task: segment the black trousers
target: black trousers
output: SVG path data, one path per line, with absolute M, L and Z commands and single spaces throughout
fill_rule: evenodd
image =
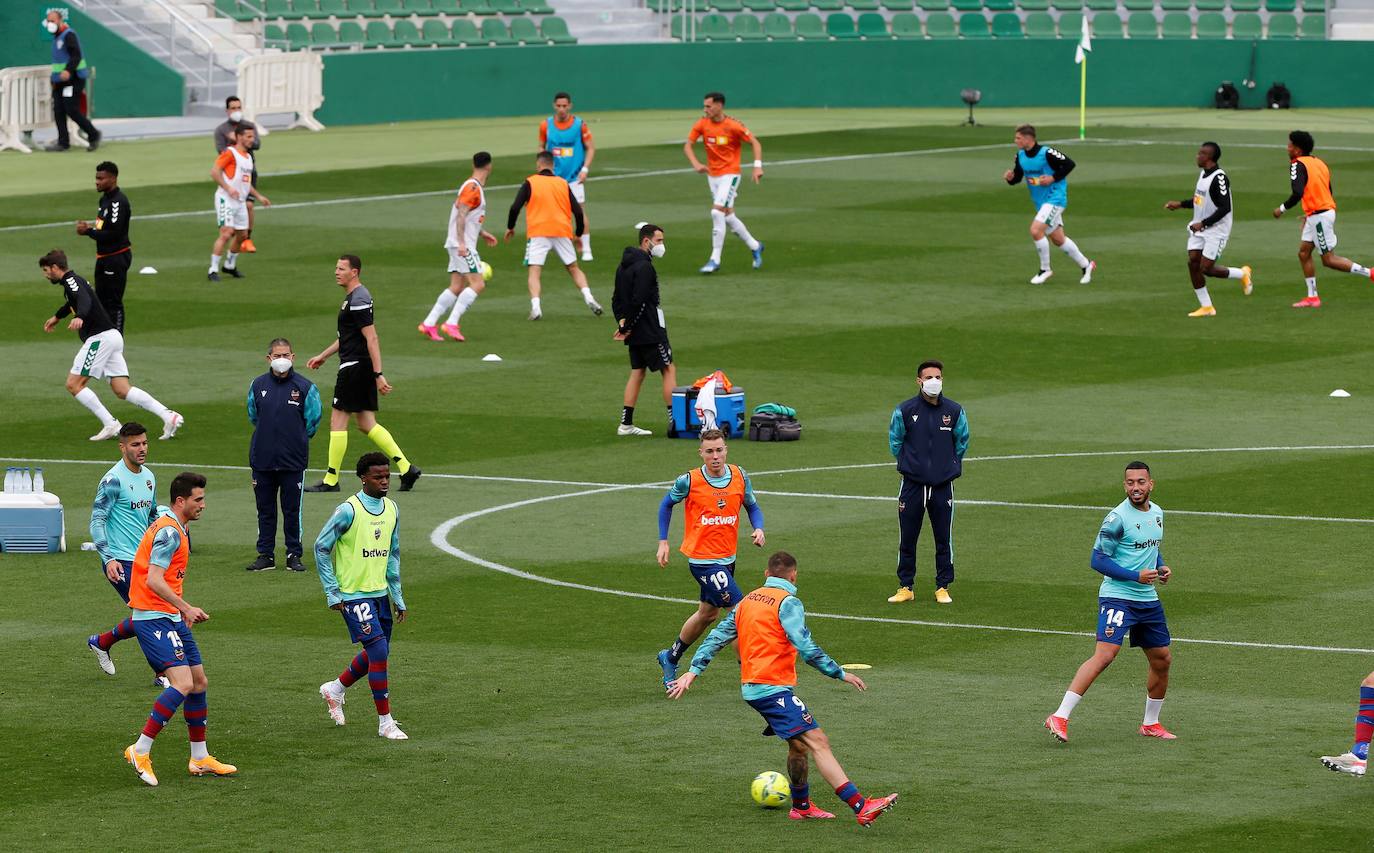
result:
M 96 294 L 101 304 L 105 309 L 116 329 L 123 333 L 125 318 L 123 300 L 129 270 L 132 264 L 132 250 L 96 259 L 93 283 Z
M 274 555 L 277 529 L 277 509 L 279 496 L 286 552 L 287 556 L 299 556 L 303 555 L 301 509 L 304 471 L 256 470 L 252 472 L 258 517 L 257 553 L 261 555 Z
M 68 118 L 75 122 L 86 134 L 88 139 L 99 136 L 99 133 L 81 109 L 80 100 L 85 88 L 85 80 L 74 77 L 65 83 L 61 82 L 53 84 L 52 97 L 53 112 L 57 131 L 57 142 L 64 147 L 70 146 L 70 141 L 67 123 Z M 69 86 L 72 94 L 64 97 L 63 92 Z
M 912 587 L 916 572 L 916 549 L 925 516 L 929 515 L 935 543 L 936 587 L 949 587 L 954 579 L 952 548 L 952 526 L 954 511 L 953 481 L 935 486 L 927 486 L 904 477 L 899 497 L 898 514 L 900 534 L 897 573 L 901 587 Z

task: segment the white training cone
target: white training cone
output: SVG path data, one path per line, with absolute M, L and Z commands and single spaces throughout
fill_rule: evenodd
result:
M 482 358 L 482 361 L 487 362 L 501 362 L 502 360 L 500 356 L 494 353 L 489 353 Z
M 139 271 L 140 274 L 147 275 L 153 275 L 157 274 L 157 270 L 151 266 L 143 266 Z
M 1329 396 L 1335 398 L 1347 398 L 1352 395 L 1344 389 L 1336 389 L 1331 392 Z

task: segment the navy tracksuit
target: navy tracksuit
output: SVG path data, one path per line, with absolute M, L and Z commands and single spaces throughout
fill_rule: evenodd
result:
M 277 528 L 277 506 L 279 495 L 283 521 L 286 555 L 300 557 L 303 552 L 302 540 L 301 503 L 305 469 L 308 465 L 309 441 L 319 425 L 322 409 L 318 390 L 312 382 L 292 370 L 282 377 L 270 371 L 256 378 L 250 386 L 247 402 L 248 418 L 255 427 L 250 444 L 250 462 L 258 514 L 258 555 L 274 555 Z
M 925 515 L 929 514 L 935 542 L 936 587 L 947 588 L 954 580 L 952 529 L 954 510 L 953 481 L 961 475 L 963 458 L 969 442 L 968 424 L 961 405 L 941 395 L 933 404 L 920 394 L 899 405 L 892 414 L 889 433 L 889 448 L 903 477 L 898 503 L 898 516 L 900 532 L 897 573 L 901 587 L 912 587 L 916 571 L 916 548 Z

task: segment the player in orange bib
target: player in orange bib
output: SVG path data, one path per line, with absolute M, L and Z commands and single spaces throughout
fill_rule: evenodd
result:
M 1315 245 L 1324 266 L 1366 278 L 1374 278 L 1370 268 L 1333 253 L 1338 241 L 1334 230 L 1336 207 L 1331 188 L 1330 170 L 1325 162 L 1312 155 L 1314 140 L 1310 133 L 1300 130 L 1290 132 L 1287 150 L 1290 160 L 1289 174 L 1291 187 L 1291 196 L 1273 211 L 1273 216 L 1278 219 L 1288 210 L 1300 204 L 1304 215 L 1302 235 L 1298 255 L 1305 279 L 1307 296 L 1292 305 L 1296 308 L 1315 308 L 1321 306 L 1312 254 Z
M 894 805 L 898 794 L 866 799 L 849 780 L 832 752 L 827 738 L 804 703 L 794 695 L 797 656 L 827 676 L 849 683 L 861 692 L 867 689 L 862 678 L 847 672 L 816 644 L 806 626 L 804 608 L 796 593 L 797 562 L 789 553 L 780 551 L 769 557 L 764 585 L 748 594 L 703 643 L 691 662 L 691 670 L 669 685 L 668 698 L 679 699 L 725 645 L 738 639 L 742 698 L 763 716 L 767 724 L 763 734 L 777 736 L 788 744 L 787 762 L 793 806 L 789 816 L 792 820 L 835 818 L 809 801 L 808 758 L 813 758 L 819 771 L 838 796 L 852 808 L 860 825 L 866 827 Z
M 721 608 L 733 608 L 741 599 L 742 593 L 734 578 L 740 511 L 744 509 L 753 528 L 752 541 L 759 548 L 765 544 L 763 513 L 756 500 L 747 474 L 737 466 L 726 464 L 727 450 L 723 433 L 717 429 L 706 429 L 700 433 L 699 454 L 704 463 L 701 467 L 680 476 L 660 503 L 657 560 L 661 567 L 666 567 L 670 558 L 668 536 L 674 505 L 686 502 L 683 540 L 680 550 L 688 559 L 688 567 L 700 587 L 700 606 L 685 622 L 671 646 L 659 652 L 657 658 L 662 670 L 665 689 L 676 677 L 676 667 L 681 657 L 718 616 Z
M 762 145 L 744 125 L 724 112 L 725 94 L 712 91 L 704 96 L 703 117 L 694 124 L 684 145 L 684 151 L 693 169 L 708 176 L 708 184 L 712 198 L 712 251 L 709 261 L 698 271 L 706 275 L 719 271 L 726 226 L 747 245 L 753 256 L 752 266 L 755 270 L 761 267 L 764 244 L 754 238 L 741 220 L 735 215 L 734 208 L 741 181 L 741 152 L 744 141 L 750 143 L 754 154 L 752 180 L 757 185 L 763 177 Z M 698 139 L 702 139 L 707 155 L 707 162 L 704 166 L 695 155 L 694 146 Z
M 554 174 L 555 155 L 548 151 L 541 151 L 536 158 L 537 172 L 523 182 L 509 210 L 505 241 L 511 241 L 520 211 L 524 207 L 527 239 L 524 262 L 528 269 L 528 285 L 531 302 L 530 320 L 541 320 L 541 273 L 549 252 L 555 253 L 581 292 L 584 302 L 594 315 L 601 316 L 604 311 L 593 296 L 584 273 L 577 265 L 577 255 L 572 239 L 583 234 L 585 225 L 582 209 L 566 180 Z
M 205 507 L 205 476 L 185 471 L 173 480 L 170 487 L 170 513 L 161 515 L 147 530 L 136 553 L 130 573 L 129 603 L 135 634 L 152 669 L 170 683 L 158 697 L 137 741 L 124 750 L 124 757 L 144 784 L 158 785 L 149 754 L 155 738 L 180 707 L 188 727 L 191 755 L 188 768 L 191 775 L 233 775 L 237 767 L 216 760 L 206 749 L 207 681 L 198 647 L 190 626 L 209 619 L 209 614 L 182 598 L 184 579 L 188 568 L 190 545 L 187 524 L 200 518 Z

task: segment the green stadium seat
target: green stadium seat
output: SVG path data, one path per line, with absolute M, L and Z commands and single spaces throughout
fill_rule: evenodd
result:
M 367 24 L 365 35 L 365 46 L 369 48 L 387 48 L 396 46 L 391 27 L 385 21 L 372 21 Z M 341 27 L 341 41 L 343 40 L 342 25 Z
M 811 0 L 811 5 L 812 9 L 822 12 L 836 12 L 844 9 L 844 0 Z
M 1261 6 L 1261 0 L 1229 0 L 1230 9 L 1234 12 L 1255 12 L 1260 10 Z
M 1025 35 L 1030 38 L 1039 39 L 1052 39 L 1057 37 L 1055 21 L 1047 12 L 1029 12 L 1025 20 Z
M 346 0 L 318 0 L 318 7 L 316 13 L 309 17 L 316 18 L 326 18 L 330 16 L 346 17 L 349 13 L 347 7 Z
M 773 12 L 766 15 L 763 20 L 764 31 L 766 36 L 769 40 L 787 41 L 796 39 L 791 19 L 787 15 L 777 12 Z
M 457 15 L 461 13 L 460 4 L 459 0 L 432 0 L 432 6 L 436 13 L 452 16 Z
M 684 33 L 684 26 L 685 18 L 681 15 L 674 15 L 670 20 L 670 38 L 681 41 L 685 40 Z
M 422 28 L 422 37 L 426 43 L 441 47 L 450 46 L 456 44 L 444 22 L 433 18 L 424 22 Z
M 1325 13 L 1326 9 L 1327 0 L 1301 0 L 1301 8 L 1303 12 Z
M 541 33 L 545 39 L 552 42 L 556 45 L 567 45 L 576 44 L 577 40 L 570 32 L 566 22 L 563 18 L 549 14 L 541 21 Z
M 402 19 L 395 22 L 393 26 L 393 37 L 397 46 L 411 45 L 422 46 L 428 44 L 412 20 Z
M 511 45 L 515 42 L 510 38 L 505 22 L 498 18 L 487 18 L 481 22 L 481 36 L 483 41 L 490 45 L 501 46 Z
M 926 12 L 945 11 L 949 10 L 949 0 L 920 0 L 918 5 L 921 10 Z M 896 7 L 884 0 L 884 7 L 892 11 Z M 909 6 L 904 11 L 912 9 L 913 7 Z
M 983 4 L 983 8 L 989 11 L 996 12 L 1006 12 L 1013 11 L 1016 7 L 1015 0 L 984 0 Z
M 1093 11 L 1109 11 L 1114 12 L 1118 9 L 1116 0 L 1085 0 L 1084 4 L 1087 9 Z
M 1234 16 L 1232 22 L 1232 38 L 1250 40 L 1263 38 L 1263 27 L 1261 19 L 1258 14 L 1251 12 L 1249 13 L 1239 13 Z
M 300 50 L 308 48 L 311 42 L 310 33 L 305 24 L 301 23 L 289 23 L 286 29 L 286 36 L 289 42 L 291 50 Z
M 1051 7 L 1057 11 L 1066 12 L 1072 11 L 1074 12 L 1081 11 L 1083 7 L 1083 0 L 1052 0 Z
M 742 13 L 735 16 L 732 21 L 732 29 L 736 38 L 742 41 L 761 41 L 767 38 L 760 20 L 756 15 L 749 13 Z
M 826 30 L 832 40 L 857 40 L 859 36 L 853 17 L 845 13 L 830 13 L 826 19 Z
M 953 16 L 946 12 L 934 12 L 927 15 L 925 23 L 928 37 L 932 39 L 954 39 L 958 37 L 957 27 Z
M 553 7 L 543 0 L 520 0 L 521 4 L 527 13 L 534 15 L 551 15 L 554 11 Z
M 1154 0 L 1123 0 L 1122 5 L 1127 12 L 1132 12 L 1153 11 L 1154 7 Z
M 1296 0 L 1266 0 L 1263 7 L 1270 12 L 1291 12 L 1295 11 L 1297 4 Z
M 822 19 L 814 13 L 804 13 L 798 15 L 794 20 L 797 36 L 804 40 L 828 40 L 829 38 L 825 31 Z
M 730 26 L 730 20 L 721 14 L 707 14 L 702 17 L 698 25 L 697 35 L 699 40 L 704 39 L 710 41 L 734 41 L 734 36 Z
M 1298 22 L 1296 16 L 1286 13 L 1275 13 L 1270 15 L 1268 23 L 1268 39 L 1296 39 L 1298 31 Z
M 468 45 L 472 46 L 482 44 L 482 40 L 476 25 L 470 18 L 455 18 L 451 24 L 451 43 L 458 45 Z
M 275 47 L 283 49 L 290 49 L 289 39 L 281 26 L 274 24 L 267 24 L 264 28 L 264 39 L 266 47 Z M 1296 18 L 1294 21 L 1294 33 L 1296 33 Z
M 849 0 L 847 6 L 855 11 L 862 12 L 877 11 L 882 8 L 879 0 Z
M 887 23 L 881 14 L 871 12 L 858 15 L 857 22 L 858 32 L 861 38 L 868 40 L 889 40 L 893 37 L 889 31 Z
M 1166 39 L 1190 39 L 1193 34 L 1192 22 L 1186 12 L 1171 12 L 1165 14 L 1163 19 L 1162 36 Z M 1225 21 L 1223 16 L 1218 13 L 1201 13 L 1199 17 L 1199 36 L 1203 38 L 1201 31 L 1209 14 L 1219 21 L 1221 26 L 1221 37 L 1225 37 Z M 1209 35 L 1210 38 L 1216 38 L 1216 35 Z
M 1119 15 L 1115 12 L 1099 12 L 1092 17 L 1091 30 L 1093 37 L 1103 39 L 1118 39 L 1123 38 L 1123 23 Z
M 289 0 L 266 0 L 260 4 L 264 11 L 265 17 L 276 18 L 292 18 L 296 16 Z
M 382 13 L 378 13 L 372 0 L 346 0 L 347 16 L 380 17 Z
M 375 13 L 371 16 L 378 17 L 385 15 L 396 17 L 406 15 L 404 0 L 374 0 L 374 7 Z
M 965 13 L 959 17 L 959 36 L 964 39 L 983 39 L 990 38 L 991 34 L 987 20 L 980 11 L 979 13 Z
M 1050 7 L 1049 0 L 1019 0 L 1016 5 L 1022 10 L 1030 12 L 1039 11 L 1047 11 Z
M 223 17 L 227 17 L 232 19 L 236 18 L 238 11 L 238 4 L 237 0 L 215 0 L 214 6 L 216 13 Z
M 915 0 L 881 0 L 881 4 L 885 10 L 896 12 L 902 12 L 913 11 L 916 7 Z M 947 9 L 947 0 L 945 0 L 946 4 Z
M 1218 12 L 1198 12 L 1198 38 L 1226 38 L 1226 16 Z
M 1192 5 L 1191 0 L 1162 0 L 1159 4 L 1159 8 L 1166 12 L 1171 11 L 1188 11 Z
M 405 0 L 404 5 L 404 14 L 412 14 L 420 16 L 427 17 L 439 14 L 439 11 L 435 9 L 429 0 Z
M 1067 12 L 1060 15 L 1058 22 L 1059 38 L 1073 39 L 1078 40 L 1081 36 L 1084 18 L 1084 14 L 1080 12 Z
M 1152 10 L 1148 12 L 1132 12 L 1127 19 L 1127 35 L 1133 39 L 1157 39 L 1159 35 L 1159 27 Z
M 918 40 L 924 38 L 920 20 L 914 13 L 902 12 L 893 15 L 891 22 L 891 31 L 894 38 L 904 40 Z
M 525 45 L 542 44 L 546 43 L 540 34 L 534 20 L 528 17 L 518 17 L 510 20 L 510 32 L 511 38 Z
M 767 14 L 776 10 L 776 4 L 775 0 L 743 0 L 743 5 L 744 9 L 757 13 Z
M 491 7 L 489 0 L 460 0 L 460 9 L 462 13 L 483 16 L 496 14 L 496 10 Z
M 262 6 L 261 2 L 254 2 L 252 7 L 236 1 L 234 3 L 225 3 L 226 16 L 238 21 L 251 21 L 257 19 L 259 16 L 255 9 Z
M 714 11 L 724 14 L 732 14 L 740 12 L 743 10 L 742 0 L 713 0 L 711 6 Z
M 1321 40 L 1326 38 L 1325 15 L 1308 12 L 1304 15 L 1300 24 L 1300 38 Z
M 311 29 L 310 38 L 311 46 L 327 48 L 338 46 L 338 36 L 336 31 L 333 26 L 327 23 L 321 22 L 313 25 Z
M 981 11 L 983 7 L 982 0 L 950 0 L 950 6 L 951 10 L 959 12 L 976 12 Z
M 1225 0 L 1194 0 L 1194 7 L 1198 12 L 1211 11 L 1223 11 L 1225 8 Z
M 808 10 L 810 6 L 809 0 L 777 0 L 777 7 L 781 10 L 789 12 L 800 12 Z
M 1025 37 L 1019 16 L 1012 12 L 1000 12 L 995 14 L 992 19 L 992 33 L 995 39 L 1020 39 Z

